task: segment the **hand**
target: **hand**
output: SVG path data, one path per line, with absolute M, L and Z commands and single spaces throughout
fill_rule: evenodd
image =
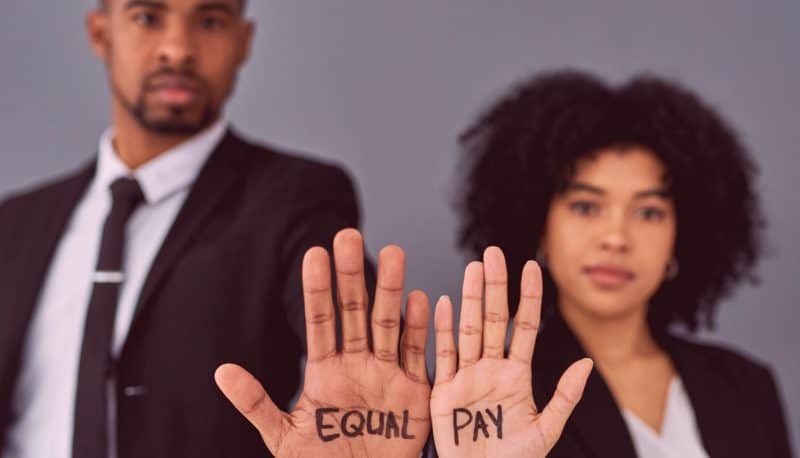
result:
M 334 304 L 331 295 L 330 259 L 323 248 L 312 248 L 306 253 L 303 264 L 303 282 L 308 353 L 303 391 L 291 415 L 280 411 L 257 380 L 241 367 L 229 364 L 219 367 L 215 375 L 218 386 L 231 402 L 259 431 L 268 449 L 277 457 L 311 456 L 318 457 L 418 457 L 426 441 L 430 427 L 429 407 L 430 387 L 427 379 L 424 353 L 430 305 L 424 293 L 414 291 L 408 295 L 405 327 L 400 346 L 398 346 L 404 277 L 404 253 L 399 247 L 389 246 L 380 251 L 376 292 L 372 318 L 373 351 L 369 347 L 367 328 L 367 296 L 363 265 L 363 239 L 358 231 L 350 229 L 339 232 L 334 240 L 334 256 L 341 314 L 343 343 L 341 353 L 336 349 Z
M 435 310 L 436 352 L 436 375 L 431 400 L 431 412 L 434 438 L 438 454 L 443 457 L 544 457 L 560 437 L 565 423 L 581 396 L 593 363 L 587 359 L 576 362 L 562 375 L 553 399 L 541 412 L 535 407 L 532 384 L 532 360 L 541 307 L 542 286 L 541 271 L 535 262 L 529 261 L 523 269 L 519 304 L 508 355 L 503 354 L 508 322 L 507 277 L 504 255 L 500 249 L 491 246 L 484 252 L 484 263 L 474 262 L 468 265 L 464 275 L 458 349 L 456 354 L 453 332 L 453 305 L 446 296 L 439 300 Z M 484 283 L 485 287 L 485 308 L 482 313 Z

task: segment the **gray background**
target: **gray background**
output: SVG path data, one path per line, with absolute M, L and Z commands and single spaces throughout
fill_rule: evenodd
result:
M 237 126 L 249 135 L 346 164 L 360 185 L 368 247 L 373 254 L 385 243 L 398 243 L 408 251 L 408 284 L 435 297 L 445 293 L 458 297 L 464 259 L 455 248 L 455 216 L 450 206 L 457 162 L 455 138 L 469 120 L 508 85 L 531 72 L 566 66 L 589 69 L 616 82 L 644 69 L 679 80 L 694 88 L 733 121 L 763 168 L 759 184 L 769 221 L 770 256 L 761 264 L 764 280 L 760 287 L 743 287 L 723 306 L 717 331 L 705 337 L 728 343 L 774 366 L 793 428 L 794 444 L 800 444 L 800 376 L 797 297 L 800 247 L 794 236 L 799 233 L 796 145 L 800 144 L 800 59 L 795 48 L 800 41 L 800 3 L 795 0 L 642 1 L 638 0 L 573 1 L 399 0 L 273 1 L 251 0 L 250 14 L 260 23 L 254 53 L 227 113 Z M 4 0 L 4 14 L 0 16 L 0 108 L 0 194 L 70 169 L 91 156 L 99 135 L 109 122 L 107 89 L 102 68 L 90 53 L 83 31 L 83 14 L 93 0 L 48 1 Z

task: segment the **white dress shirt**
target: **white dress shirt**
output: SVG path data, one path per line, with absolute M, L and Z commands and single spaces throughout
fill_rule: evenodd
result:
M 100 139 L 96 173 L 92 182 L 74 211 L 51 261 L 23 347 L 22 362 L 12 401 L 12 423 L 9 429 L 3 458 L 69 458 L 72 452 L 73 418 L 84 324 L 93 285 L 92 278 L 96 265 L 104 223 L 111 206 L 110 184 L 118 178 L 128 176 L 136 178 L 146 199 L 132 215 L 127 223 L 123 266 L 126 281 L 121 285 L 111 351 L 113 355 L 118 356 L 126 339 L 139 295 L 152 263 L 202 167 L 224 135 L 228 124 L 221 120 L 201 133 L 132 171 L 117 156 L 112 142 L 113 130 L 107 130 Z M 115 398 L 110 397 L 109 432 L 115 431 Z M 110 455 L 116 455 L 113 435 L 110 439 Z
M 622 413 L 632 437 L 637 456 L 641 458 L 708 458 L 698 431 L 692 406 L 687 394 L 679 377 L 674 377 L 670 383 L 661 434 L 656 432 L 632 412 L 624 409 Z

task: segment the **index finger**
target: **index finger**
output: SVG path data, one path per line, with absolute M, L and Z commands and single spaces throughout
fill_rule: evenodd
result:
M 520 298 L 518 310 L 514 320 L 511 343 L 509 351 L 509 358 L 531 365 L 533 356 L 536 336 L 539 328 L 542 295 L 543 289 L 541 271 L 537 263 L 533 261 L 529 261 L 525 264 L 521 277 Z

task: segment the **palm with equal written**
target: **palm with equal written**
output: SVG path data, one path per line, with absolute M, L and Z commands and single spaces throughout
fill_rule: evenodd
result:
M 301 456 L 418 457 L 430 430 L 429 404 L 430 390 L 426 375 L 424 351 L 429 313 L 428 299 L 422 292 L 413 292 L 408 296 L 405 330 L 398 346 L 404 277 L 404 252 L 398 247 L 388 246 L 379 255 L 377 287 L 372 316 L 373 350 L 370 350 L 367 329 L 367 295 L 364 276 L 363 237 L 354 229 L 340 231 L 334 241 L 334 256 L 342 324 L 342 352 L 337 351 L 334 307 L 331 290 L 330 260 L 324 248 L 312 248 L 306 254 L 303 264 L 303 282 L 308 353 L 303 392 L 290 415 L 279 410 L 257 380 L 241 367 L 229 364 L 220 367 L 215 376 L 219 387 L 237 409 L 257 428 L 269 450 L 277 457 Z
M 438 454 L 443 457 L 544 457 L 560 437 L 565 423 L 581 396 L 593 363 L 587 359 L 576 362 L 562 375 L 555 395 L 542 412 L 538 411 L 534 403 L 531 366 L 541 307 L 542 283 L 541 272 L 536 262 L 530 261 L 524 267 L 521 280 L 520 301 L 508 354 L 504 353 L 508 319 L 507 274 L 504 256 L 500 248 L 490 247 L 484 252 L 484 262 L 474 262 L 467 266 L 463 282 L 458 351 L 456 351 L 453 333 L 453 305 L 447 297 L 440 298 L 435 313 L 436 347 L 436 375 L 430 405 L 434 437 Z

